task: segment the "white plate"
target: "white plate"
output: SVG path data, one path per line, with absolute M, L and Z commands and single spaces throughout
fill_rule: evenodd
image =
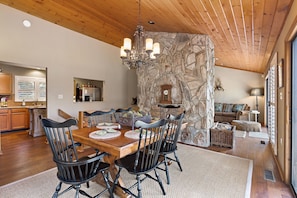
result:
M 98 131 L 91 132 L 89 135 L 90 138 L 97 139 L 106 139 L 113 138 L 117 137 L 121 135 L 121 132 L 116 130 L 115 130 L 112 132 L 108 132 L 105 130 L 96 130 Z
M 116 123 L 98 123 L 96 127 L 99 129 L 116 129 L 120 128 L 120 124 Z
M 139 139 L 140 131 L 139 129 L 134 129 L 136 130 L 131 130 L 126 132 L 124 136 L 128 138 L 137 139 Z M 145 136 L 142 136 L 143 139 Z

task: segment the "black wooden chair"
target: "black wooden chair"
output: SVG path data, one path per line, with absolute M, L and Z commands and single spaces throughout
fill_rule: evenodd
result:
M 167 116 L 167 128 L 165 132 L 165 137 L 161 147 L 160 154 L 160 160 L 161 158 L 160 164 L 157 168 L 160 169 L 166 172 L 167 182 L 167 184 L 170 184 L 170 178 L 169 173 L 168 166 L 171 161 L 175 161 L 178 165 L 181 172 L 182 170 L 181 164 L 180 162 L 176 152 L 177 148 L 177 143 L 179 135 L 180 135 L 182 123 L 184 116 L 184 112 L 176 116 L 170 115 Z M 174 158 L 170 157 L 170 154 L 174 153 Z M 164 168 L 160 166 L 162 164 L 164 164 Z
M 91 113 L 85 112 L 84 111 L 84 115 L 87 119 L 88 125 L 90 127 L 96 126 L 99 123 L 111 123 L 115 122 L 114 115 L 115 111 L 116 110 L 112 109 L 108 111 L 95 111 Z
M 142 197 L 141 187 L 141 183 L 144 179 L 149 178 L 154 180 L 158 182 L 164 196 L 166 194 L 161 180 L 157 172 L 156 168 L 158 164 L 159 153 L 164 136 L 164 132 L 166 128 L 166 120 L 164 119 L 157 122 L 150 124 L 140 121 L 136 121 L 135 127 L 140 127 L 138 146 L 137 152 L 122 158 L 115 161 L 115 163 L 119 168 L 118 172 L 115 179 L 113 189 L 117 186 L 121 187 L 125 192 L 135 197 Z M 121 171 L 123 168 L 127 170 L 129 174 L 136 175 L 136 182 L 131 186 L 126 188 L 121 186 L 117 184 L 120 176 Z M 137 195 L 130 190 L 137 185 L 137 191 L 138 191 Z M 149 175 L 148 173 L 154 170 L 155 176 Z
M 78 158 L 76 147 L 80 145 L 79 143 L 75 143 L 72 136 L 71 127 L 77 124 L 76 119 L 69 119 L 64 122 L 58 122 L 48 119 L 42 118 L 42 122 L 48 142 L 51 148 L 53 155 L 53 159 L 57 166 L 58 171 L 57 173 L 57 177 L 60 181 L 56 188 L 56 190 L 52 197 L 57 197 L 70 190 L 75 188 L 76 192 L 75 198 L 78 198 L 80 193 L 85 196 L 90 197 L 85 191 L 81 190 L 81 184 L 86 183 L 89 188 L 89 181 L 95 178 L 99 172 L 101 173 L 105 182 L 106 188 L 100 192 L 95 196 L 99 196 L 108 190 L 110 194 L 110 197 L 113 197 L 112 189 L 111 189 L 109 184 L 108 173 L 107 171 L 110 165 L 107 163 L 102 162 L 102 158 L 106 155 L 106 153 L 102 153 L 91 158 L 87 157 Z M 70 185 L 68 188 L 61 192 L 62 183 Z

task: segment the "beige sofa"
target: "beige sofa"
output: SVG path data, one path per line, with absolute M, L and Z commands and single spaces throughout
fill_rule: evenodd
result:
M 214 121 L 217 122 L 226 122 L 230 123 L 234 120 L 248 120 L 248 118 L 250 107 L 246 104 L 236 104 L 220 103 L 216 102 L 214 105 L 215 114 L 214 117 Z

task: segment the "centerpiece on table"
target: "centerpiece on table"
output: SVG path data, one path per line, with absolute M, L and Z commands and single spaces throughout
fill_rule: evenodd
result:
M 134 130 L 134 125 L 137 120 L 140 120 L 147 123 L 150 123 L 152 119 L 150 114 L 140 111 L 136 111 L 132 110 L 125 113 L 124 113 L 120 116 L 119 116 L 117 121 L 120 125 L 125 126 L 131 126 Z

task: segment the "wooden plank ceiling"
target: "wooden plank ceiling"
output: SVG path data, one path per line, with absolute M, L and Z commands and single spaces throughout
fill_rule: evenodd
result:
M 124 36 L 132 38 L 136 26 L 139 22 L 143 25 L 146 31 L 163 32 L 177 32 L 197 34 L 206 34 L 210 36 L 215 46 L 216 65 L 248 71 L 264 73 L 274 46 L 282 28 L 287 15 L 291 7 L 293 0 L 141 0 L 141 16 L 139 21 L 138 0 L 24 0 L 0 0 L 1 3 L 62 26 L 119 47 L 122 45 Z M 156 24 L 149 24 L 148 21 L 154 21 Z

